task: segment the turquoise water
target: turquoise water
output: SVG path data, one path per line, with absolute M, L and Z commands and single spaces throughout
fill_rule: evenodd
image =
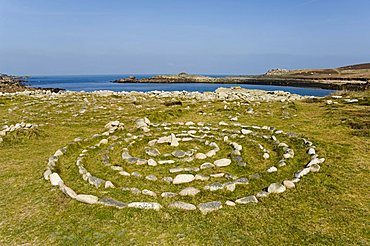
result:
M 316 96 L 325 96 L 335 91 L 332 90 L 328 90 L 312 88 L 304 88 L 280 86 L 260 85 L 236 84 L 222 84 L 192 83 L 189 84 L 185 83 L 122 83 L 112 83 L 111 81 L 121 78 L 130 76 L 132 75 L 139 79 L 155 76 L 151 74 L 146 75 L 128 74 L 122 75 L 76 75 L 60 76 L 56 75 L 50 76 L 34 76 L 28 79 L 27 84 L 34 87 L 47 88 L 61 88 L 72 91 L 90 91 L 101 90 L 124 91 L 142 91 L 144 92 L 156 90 L 163 91 L 198 91 L 200 92 L 213 91 L 220 87 L 230 87 L 239 86 L 243 88 L 252 89 L 267 90 L 269 91 L 282 90 L 301 95 Z M 214 77 L 220 77 L 223 75 L 211 75 Z

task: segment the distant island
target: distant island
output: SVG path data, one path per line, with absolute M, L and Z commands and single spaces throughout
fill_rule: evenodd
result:
M 159 75 L 148 78 L 138 79 L 133 76 L 112 81 L 115 83 L 209 83 L 232 84 L 245 84 L 268 85 L 304 87 L 308 87 L 339 90 L 364 90 L 369 88 L 370 82 L 370 63 L 365 63 L 330 69 L 304 69 L 298 70 L 276 69 L 272 69 L 261 75 L 244 75 L 217 77 L 187 74 L 183 72 L 176 75 Z

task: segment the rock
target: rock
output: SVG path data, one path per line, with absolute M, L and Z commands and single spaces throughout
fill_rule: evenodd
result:
M 208 202 L 199 204 L 198 207 L 202 214 L 206 214 L 210 212 L 218 210 L 222 208 L 222 203 L 218 201 L 211 201 L 213 202 Z
M 214 164 L 207 162 L 205 163 L 203 163 L 200 167 L 200 169 L 204 169 L 213 168 L 216 166 Z
M 186 156 L 186 152 L 181 150 L 177 150 L 171 153 L 174 157 L 178 158 L 182 158 Z
M 161 144 L 164 143 L 171 143 L 171 136 L 163 136 L 165 137 L 160 137 L 157 141 L 157 143 Z
M 162 165 L 165 164 L 172 164 L 176 162 L 173 160 L 159 160 L 158 163 Z
M 268 169 L 267 170 L 268 174 L 269 173 L 277 172 L 277 168 L 274 166 L 273 166 Z
M 172 168 L 168 171 L 171 173 L 175 173 L 184 171 L 184 168 L 180 167 L 174 167 L 176 168 Z
M 195 180 L 206 181 L 210 179 L 210 177 L 205 175 L 200 174 L 196 174 L 195 176 Z
M 58 186 L 59 182 L 63 182 L 58 173 L 52 173 L 49 177 L 50 181 L 53 186 Z
M 253 196 L 248 196 L 241 198 L 237 199 L 235 202 L 235 203 L 240 204 L 254 203 L 258 203 L 258 201 L 256 197 L 252 195 Z
M 150 190 L 145 189 L 140 192 L 144 195 L 147 195 L 155 197 L 158 195 L 156 193 Z
M 60 189 L 63 193 L 72 198 L 75 199 L 77 195 L 72 189 L 66 186 L 62 183 L 60 183 L 61 185 L 60 184 Z
M 98 145 L 103 145 L 108 144 L 108 139 L 102 139 L 99 143 Z
M 131 173 L 132 176 L 140 178 L 141 177 L 143 176 L 138 172 L 135 171 Z
M 159 211 L 162 207 L 159 203 L 155 202 L 133 202 L 128 204 L 128 207 L 133 208 L 147 209 L 151 209 Z
M 217 173 L 215 174 L 210 174 L 210 177 L 218 178 L 226 176 L 225 175 L 225 173 Z
M 205 154 L 207 157 L 211 157 L 215 155 L 216 155 L 216 151 L 215 150 L 211 150 L 209 151 Z
M 192 182 L 195 178 L 194 175 L 190 174 L 180 174 L 176 176 L 173 181 L 173 184 L 179 184 Z
M 136 127 L 139 128 L 147 127 L 148 125 L 145 121 L 145 119 L 137 119 L 135 122 Z
M 177 196 L 177 193 L 171 192 L 164 192 L 160 195 L 164 198 L 169 198 Z
M 147 180 L 152 181 L 156 181 L 157 179 L 158 178 L 154 175 L 149 175 L 145 177 Z
M 120 209 L 125 208 L 123 207 L 127 207 L 127 204 L 123 202 L 110 198 L 101 198 L 103 199 L 99 199 L 98 203 L 106 206 L 111 206 L 116 207 Z
M 206 185 L 204 188 L 205 190 L 214 191 L 220 190 L 224 188 L 223 184 L 219 183 L 211 183 L 213 184 Z
M 137 158 L 136 163 L 136 165 L 143 165 L 147 163 L 147 160 L 139 158 Z
M 120 166 L 111 166 L 111 169 L 115 171 L 121 171 L 124 169 Z
M 203 153 L 197 153 L 195 156 L 196 159 L 198 159 L 202 160 L 207 158 L 207 156 Z
M 264 153 L 263 156 L 264 159 L 269 159 L 270 155 L 268 153 Z
M 271 193 L 281 193 L 285 191 L 286 189 L 286 187 L 280 183 L 272 183 L 268 188 L 268 192 Z
M 179 192 L 179 195 L 182 196 L 194 196 L 200 192 L 200 190 L 196 188 L 192 187 L 189 187 L 185 188 Z
M 180 145 L 179 144 L 178 140 L 174 134 L 171 134 L 170 142 L 170 146 L 176 147 Z
M 320 169 L 320 165 L 316 164 L 314 164 L 310 166 L 310 171 L 313 172 L 318 172 Z
M 261 175 L 257 173 L 253 174 L 248 177 L 251 179 L 260 179 L 261 177 Z
M 232 201 L 229 200 L 224 203 L 228 206 L 236 206 L 236 203 Z
M 223 158 L 225 159 L 220 159 L 215 161 L 214 164 L 214 165 L 218 167 L 222 167 L 229 166 L 231 164 L 231 160 L 229 159 Z
M 232 192 L 236 189 L 236 187 L 235 183 L 229 183 L 225 185 L 226 190 Z
M 162 180 L 167 183 L 172 183 L 173 182 L 173 178 L 171 177 L 164 177 Z
M 115 188 L 115 187 L 111 181 L 106 181 L 105 183 L 105 187 L 106 189 L 109 188 Z
M 244 184 L 248 184 L 249 182 L 249 180 L 248 179 L 243 177 L 244 178 L 240 178 L 234 181 L 235 184 L 239 184 L 243 185 Z
M 160 153 L 158 150 L 159 149 L 153 148 L 145 148 L 145 151 L 147 155 L 155 157 L 161 154 Z
M 77 200 L 84 203 L 90 204 L 94 204 L 98 202 L 98 197 L 91 195 L 83 194 L 79 194 L 74 198 Z
M 305 168 L 295 173 L 295 178 L 299 178 L 298 179 L 306 175 L 310 172 L 310 168 Z
M 170 208 L 173 208 L 185 210 L 196 210 L 196 206 L 192 204 L 180 201 L 175 201 L 177 202 L 174 202 L 170 204 L 169 205 Z
M 242 128 L 241 133 L 245 135 L 250 134 L 253 132 L 253 131 L 245 129 L 243 129 Z
M 49 180 L 49 176 L 50 176 L 52 172 L 48 167 L 47 169 L 43 174 L 45 180 Z
M 157 166 L 157 162 L 155 160 L 151 159 L 149 159 L 147 163 L 149 166 Z
M 120 171 L 119 174 L 123 176 L 131 176 L 131 174 L 125 171 Z
M 285 180 L 284 182 L 283 180 L 283 185 L 287 188 L 289 189 L 294 188 L 295 188 L 295 184 L 291 181 L 289 180 Z
M 315 149 L 313 148 L 309 148 L 307 152 L 309 155 L 315 155 L 316 153 Z
M 256 197 L 260 198 L 263 197 L 267 197 L 270 193 L 266 191 L 261 191 L 257 193 L 256 196 Z

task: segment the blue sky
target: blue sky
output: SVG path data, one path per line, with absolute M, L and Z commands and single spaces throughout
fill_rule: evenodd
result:
M 356 63 L 370 62 L 370 1 L 366 0 L 228 0 L 121 0 L 0 0 L 0 72 L 12 74 L 112 74 L 135 73 L 175 73 L 182 72 L 210 74 L 259 74 L 271 68 L 307 68 L 334 67 Z

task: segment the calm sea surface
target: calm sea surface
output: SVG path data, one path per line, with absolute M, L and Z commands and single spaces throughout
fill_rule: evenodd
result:
M 142 91 L 144 92 L 156 90 L 163 91 L 198 91 L 200 92 L 213 91 L 220 87 L 228 87 L 239 86 L 243 88 L 252 89 L 267 90 L 269 91 L 282 90 L 301 95 L 318 96 L 325 96 L 335 91 L 331 90 L 309 88 L 303 88 L 279 86 L 259 85 L 235 84 L 220 84 L 194 83 L 190 84 L 182 83 L 174 83 L 170 84 L 160 83 L 112 83 L 111 81 L 121 78 L 127 77 L 131 75 L 125 74 L 123 75 L 79 75 L 57 76 L 33 76 L 27 80 L 27 84 L 33 87 L 50 88 L 61 88 L 72 91 L 90 91 L 101 90 L 124 91 Z M 140 79 L 155 76 L 153 75 L 139 75 L 131 74 Z M 214 77 L 219 77 L 223 75 L 211 75 Z

